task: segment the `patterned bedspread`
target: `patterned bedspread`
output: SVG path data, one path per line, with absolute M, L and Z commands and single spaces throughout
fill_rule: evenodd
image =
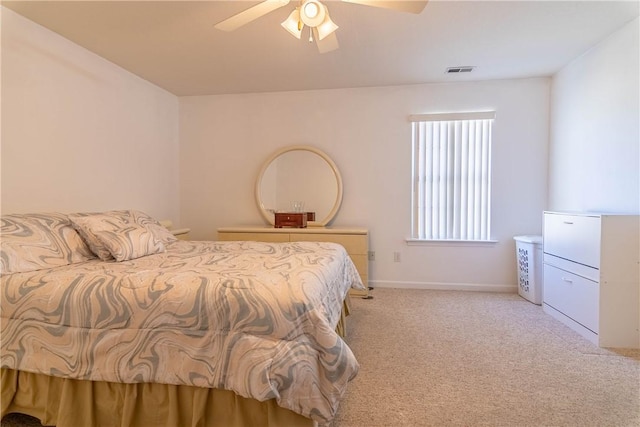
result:
M 334 330 L 339 319 L 343 301 L 350 287 L 363 288 L 358 273 L 343 247 L 332 243 L 185 242 L 177 241 L 167 245 L 166 252 L 122 262 L 105 262 L 96 259 L 55 268 L 3 275 L 1 279 L 1 367 L 68 378 L 125 383 L 152 382 L 229 389 L 242 396 L 262 400 L 275 398 L 281 406 L 321 422 L 332 420 L 349 380 L 357 374 L 358 364 L 350 349 Z

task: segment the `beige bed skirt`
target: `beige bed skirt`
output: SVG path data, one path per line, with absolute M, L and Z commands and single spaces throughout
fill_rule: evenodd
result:
M 97 426 L 135 426 L 144 427 L 165 426 L 196 427 L 263 426 L 295 426 L 306 427 L 316 425 L 313 421 L 289 410 L 279 407 L 274 399 L 263 402 L 241 397 L 230 391 L 187 386 L 142 383 L 138 384 L 124 384 L 67 379 L 6 369 L 1 369 L 1 390 L 2 416 L 14 412 L 30 415 L 39 419 L 43 425 L 62 427 Z
M 134 427 L 248 427 L 268 426 L 273 427 L 308 427 L 318 425 L 313 420 L 278 406 L 274 399 L 263 402 L 239 396 L 231 391 L 182 385 L 171 385 L 151 383 L 126 384 L 68 379 L 2 368 L 0 372 L 1 376 L 0 417 L 13 413 L 22 413 L 38 418 L 43 425 L 62 427 L 96 426 L 115 427 L 129 426 Z M 344 338 L 346 331 L 346 317 L 350 311 L 348 297 L 344 302 L 341 319 L 335 329 Z

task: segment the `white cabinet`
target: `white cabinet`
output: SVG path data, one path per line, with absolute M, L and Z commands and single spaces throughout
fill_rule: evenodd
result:
M 543 309 L 547 312 L 601 347 L 640 348 L 640 215 L 586 214 L 544 212 L 543 261 L 544 276 Z

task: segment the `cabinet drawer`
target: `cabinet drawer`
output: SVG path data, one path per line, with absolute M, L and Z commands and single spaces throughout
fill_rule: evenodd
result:
M 346 251 L 350 254 L 367 254 L 368 248 L 368 235 L 342 234 L 312 233 L 291 233 L 291 241 L 304 241 L 327 242 L 332 242 L 340 244 L 345 247 Z
M 549 213 L 545 213 L 544 218 L 544 237 L 543 242 L 544 252 L 553 255 L 595 268 L 600 268 L 600 240 L 601 226 L 600 217 L 583 216 Z
M 285 233 L 253 233 L 231 232 L 218 232 L 218 239 L 222 241 L 249 241 L 272 242 L 289 242 L 289 234 Z
M 598 333 L 599 317 L 599 284 L 590 280 L 576 275 L 545 263 L 544 268 L 544 280 L 543 297 L 544 303 L 561 312 L 578 323 L 596 333 Z
M 368 273 L 368 260 L 366 255 L 352 254 L 349 255 L 352 260 L 361 277 L 366 276 Z

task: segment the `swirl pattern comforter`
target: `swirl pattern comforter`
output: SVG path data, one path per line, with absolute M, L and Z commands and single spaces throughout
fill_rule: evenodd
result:
M 125 383 L 151 382 L 228 389 L 242 396 L 262 400 L 275 398 L 281 406 L 323 423 L 333 418 L 348 381 L 357 374 L 358 364 L 350 349 L 334 330 L 349 288 L 363 288 L 358 273 L 343 247 L 332 243 L 187 242 L 177 240 L 167 245 L 166 252 L 122 262 L 107 262 L 94 259 L 69 265 L 2 275 L 1 366 L 6 368 L 76 379 Z

